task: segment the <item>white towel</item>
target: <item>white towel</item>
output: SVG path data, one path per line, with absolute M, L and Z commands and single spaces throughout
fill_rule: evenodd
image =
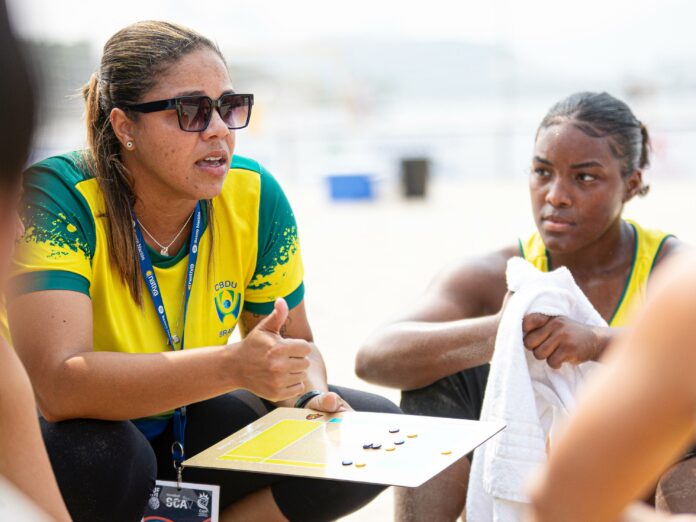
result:
M 508 289 L 515 293 L 509 300 L 500 322 L 480 420 L 504 422 L 508 427 L 496 437 L 476 450 L 470 477 L 467 504 L 467 522 L 509 522 L 523 520 L 528 500 L 526 490 L 528 478 L 547 458 L 546 449 L 549 436 L 552 444 L 555 431 L 574 407 L 577 389 L 598 363 L 588 362 L 579 365 L 563 364 L 559 370 L 552 369 L 545 360 L 539 362 L 523 344 L 522 320 L 527 314 L 536 313 L 552 316 L 564 316 L 587 325 L 608 326 L 576 284 L 565 266 L 549 273 L 543 273 L 521 258 L 512 258 L 508 263 L 506 274 Z

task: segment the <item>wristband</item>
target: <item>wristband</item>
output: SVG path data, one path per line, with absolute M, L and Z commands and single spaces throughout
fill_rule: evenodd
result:
M 295 403 L 294 408 L 303 408 L 314 398 L 318 396 L 323 394 L 324 392 L 317 390 L 312 390 L 299 397 Z

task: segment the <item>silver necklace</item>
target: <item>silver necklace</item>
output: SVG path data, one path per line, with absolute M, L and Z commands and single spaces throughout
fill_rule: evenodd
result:
M 171 241 L 166 245 L 161 244 L 144 226 L 138 218 L 138 222 L 141 228 L 160 248 L 160 254 L 164 256 L 169 256 L 169 249 L 171 246 L 178 238 L 183 232 L 186 227 L 192 218 L 195 211 L 194 210 L 188 218 L 179 231 Z

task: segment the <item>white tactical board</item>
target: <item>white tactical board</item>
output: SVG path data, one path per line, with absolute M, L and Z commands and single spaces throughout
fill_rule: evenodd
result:
M 360 412 L 328 414 L 305 409 L 279 408 L 183 463 L 187 466 L 235 470 L 410 487 L 417 487 L 472 451 L 504 428 L 505 424 L 430 417 Z

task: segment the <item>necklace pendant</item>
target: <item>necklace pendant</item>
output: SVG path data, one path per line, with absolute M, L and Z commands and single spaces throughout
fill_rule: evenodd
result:
M 179 338 L 175 333 L 172 337 L 172 342 L 173 340 L 174 344 L 178 344 L 180 343 L 180 339 Z
M 168 256 L 169 254 L 169 248 L 168 246 L 166 247 L 162 247 L 160 250 L 160 254 L 164 256 Z

